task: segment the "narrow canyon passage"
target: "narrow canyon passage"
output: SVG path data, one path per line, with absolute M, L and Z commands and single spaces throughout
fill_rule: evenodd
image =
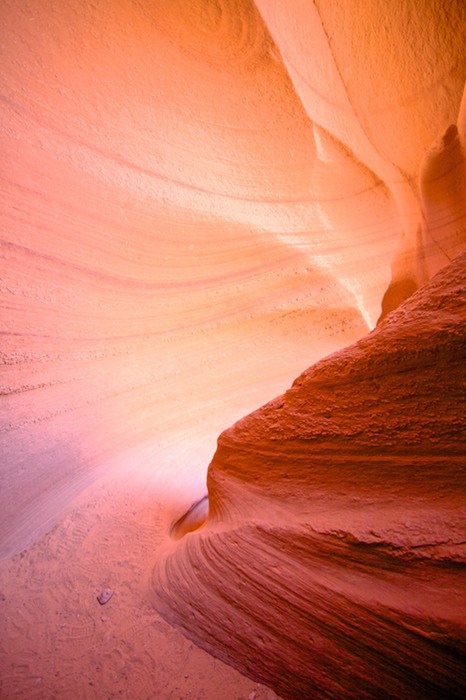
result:
M 463 41 L 466 19 L 465 3 L 454 0 L 446 13 L 438 3 L 397 0 L 389 14 L 381 1 L 312 3 L 259 0 L 96 0 L 3 0 L 0 10 L 0 281 L 1 285 L 0 442 L 1 446 L 0 523 L 0 696 L 7 698 L 226 698 L 275 698 L 276 675 L 238 665 L 234 650 L 216 654 L 248 675 L 248 679 L 191 644 L 159 617 L 153 608 L 152 569 L 169 541 L 169 526 L 206 493 L 207 470 L 222 431 L 291 387 L 292 382 L 316 361 L 361 339 L 404 300 L 452 263 L 465 247 L 465 174 L 466 108 L 463 97 L 466 69 Z M 115 594 L 103 608 L 95 598 L 104 587 Z

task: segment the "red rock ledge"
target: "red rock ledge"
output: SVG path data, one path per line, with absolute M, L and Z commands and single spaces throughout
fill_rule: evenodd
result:
M 465 255 L 438 274 L 363 340 L 318 362 L 300 376 L 286 393 L 238 422 L 222 434 L 208 473 L 210 514 L 204 526 L 176 542 L 170 542 L 154 568 L 153 583 L 157 609 L 196 643 L 253 678 L 268 684 L 285 698 L 393 698 L 464 698 L 466 689 L 466 472 L 464 363 L 466 343 Z

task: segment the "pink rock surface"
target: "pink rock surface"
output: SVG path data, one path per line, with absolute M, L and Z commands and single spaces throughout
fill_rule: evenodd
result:
M 2 248 L 2 472 L 4 500 L 0 522 L 2 556 L 18 550 L 47 528 L 78 492 L 117 460 L 145 445 L 150 453 L 167 444 L 184 442 L 204 469 L 220 430 L 286 387 L 293 377 L 318 358 L 361 337 L 376 322 L 385 289 L 385 314 L 464 246 L 464 111 L 459 110 L 466 71 L 463 52 L 464 3 L 452 2 L 448 16 L 434 3 L 399 2 L 389 14 L 382 2 L 349 10 L 340 2 L 318 5 L 251 2 L 123 2 L 110 6 L 90 3 L 5 0 L 2 6 L 1 244 Z M 427 234 L 431 221 L 436 239 Z
M 191 499 L 202 486 L 217 435 L 224 427 L 280 391 L 314 359 L 361 336 L 378 315 L 381 294 L 387 282 L 395 232 L 394 213 L 383 186 L 376 187 L 377 210 L 370 209 L 372 177 L 362 170 L 358 181 L 343 182 L 342 200 L 358 201 L 370 220 L 388 221 L 383 243 L 368 251 L 366 222 L 362 218 L 353 249 L 341 254 L 341 232 L 327 233 L 321 226 L 312 184 L 317 164 L 310 123 L 259 14 L 250 3 L 225 5 L 221 21 L 210 6 L 160 2 L 147 5 L 129 2 L 109 6 L 71 0 L 48 2 L 6 0 L 2 5 L 2 119 L 1 146 L 2 363 L 0 367 L 2 448 L 1 556 L 20 550 L 48 528 L 81 489 L 122 461 L 136 473 L 142 449 L 146 466 L 179 465 Z M 354 264 L 355 249 L 363 256 L 365 284 L 361 286 Z M 334 254 L 331 265 L 321 245 L 328 237 Z

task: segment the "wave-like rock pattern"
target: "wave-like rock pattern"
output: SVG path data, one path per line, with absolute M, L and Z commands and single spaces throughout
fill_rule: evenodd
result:
M 243 419 L 221 435 L 208 474 L 210 513 L 203 527 L 169 544 L 154 569 L 153 586 L 157 608 L 197 643 L 252 677 L 273 686 L 284 698 L 390 698 L 431 699 L 464 697 L 466 682 L 466 505 L 466 443 L 464 434 L 466 334 L 465 255 L 436 276 L 366 338 L 318 363 L 299 377 L 288 392 Z
M 226 426 L 284 388 L 310 361 L 361 336 L 368 328 L 359 306 L 375 321 L 397 233 L 388 196 L 364 168 L 339 191 L 339 201 L 366 211 L 368 220 L 343 234 L 323 231 L 315 210 L 319 169 L 312 144 L 312 127 L 266 28 L 252 1 L 194 2 L 124 0 L 115 4 L 70 0 L 4 0 L 1 10 L 0 75 L 0 317 L 0 422 L 1 458 L 0 558 L 21 550 L 53 524 L 73 498 L 90 483 L 123 462 L 134 477 L 142 460 L 146 472 L 188 468 L 175 477 L 191 492 L 191 479 L 202 483 L 217 434 Z M 384 220 L 383 236 L 368 247 L 366 222 Z M 363 285 L 353 262 L 356 248 L 364 261 Z M 342 240 L 352 238 L 345 254 L 337 253 Z M 334 259 L 332 266 L 322 264 L 331 247 Z M 349 284 L 365 291 L 356 298 Z M 377 207 L 368 206 L 375 195 Z
M 134 474 L 141 462 L 170 473 L 194 455 L 199 483 L 219 431 L 281 390 L 305 367 L 326 354 L 355 341 L 376 324 L 385 290 L 382 313 L 388 312 L 463 248 L 465 241 L 465 104 L 461 102 L 466 72 L 464 53 L 465 3 L 461 0 L 441 3 L 436 0 L 350 3 L 340 0 L 292 3 L 275 0 L 124 0 L 108 3 L 86 0 L 3 0 L 1 10 L 0 75 L 0 289 L 1 295 L 0 418 L 2 506 L 0 510 L 0 558 L 21 550 L 52 524 L 77 493 L 121 462 Z M 180 481 L 190 483 L 186 468 Z

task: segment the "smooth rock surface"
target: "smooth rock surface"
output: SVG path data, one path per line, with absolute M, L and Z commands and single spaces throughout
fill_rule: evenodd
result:
M 130 642 L 130 623 L 146 581 L 147 554 L 155 538 L 204 495 L 206 470 L 219 432 L 286 389 L 297 376 L 319 359 L 356 341 L 465 249 L 466 60 L 465 56 L 466 6 L 463 0 L 354 0 L 292 0 L 2 0 L 0 10 L 0 505 L 0 575 L 10 595 L 3 608 L 0 660 L 8 675 L 0 695 L 99 699 L 119 673 L 121 692 L 129 698 L 181 692 L 186 684 L 171 685 L 171 667 L 157 685 L 151 672 L 161 657 L 143 654 L 144 634 Z M 106 659 L 107 677 L 96 697 L 99 675 L 87 646 L 106 642 L 104 628 L 63 640 L 57 628 L 64 590 L 76 589 L 65 615 L 66 625 L 85 600 L 96 566 L 104 578 L 119 554 L 119 541 L 127 541 L 132 557 L 122 560 L 112 636 L 119 641 Z M 114 479 L 150 528 L 138 548 L 138 521 L 119 528 L 100 557 L 89 534 L 98 524 L 103 537 L 115 508 L 122 523 L 133 518 L 131 506 L 108 495 L 104 513 L 95 494 Z M 378 498 L 397 463 L 392 460 L 389 475 L 384 468 L 338 486 L 358 501 L 374 490 L 373 517 L 378 520 Z M 429 502 L 433 491 L 444 493 L 441 478 L 429 461 L 429 478 L 401 484 Z M 251 503 L 251 543 L 258 534 L 254 520 L 266 475 L 252 470 L 247 479 L 257 487 Z M 314 482 L 290 483 L 288 515 Z M 395 416 L 410 408 L 401 394 L 396 409 L 389 393 L 384 399 Z M 217 497 L 210 517 L 232 519 Z M 240 483 L 244 505 L 250 501 L 244 464 Z M 226 696 L 219 665 L 211 685 Z M 321 440 L 333 416 L 322 415 L 317 432 Z M 285 507 L 266 495 L 271 518 Z M 144 656 L 144 661 L 125 676 L 127 663 Z M 264 588 L 274 578 L 264 559 Z M 345 435 L 352 439 L 358 426 L 348 421 Z M 417 538 L 418 519 L 406 522 Z M 235 673 L 226 685 L 235 696 Z M 143 678 L 143 684 L 129 686 L 128 678 Z M 335 460 L 326 449 L 321 464 Z M 144 625 L 151 616 L 149 605 L 143 612 Z M 437 528 L 427 519 L 423 533 Z M 276 469 L 282 457 L 268 456 Z M 281 465 L 274 480 L 286 479 Z M 450 371 L 440 358 L 437 371 Z M 430 424 L 421 431 L 428 444 Z M 58 683 L 57 666 L 67 670 Z M 151 507 L 161 520 L 151 523 Z
M 220 17 L 210 3 L 161 2 L 78 3 L 74 0 L 4 0 L 1 11 L 1 238 L 1 464 L 0 557 L 19 551 L 54 524 L 78 492 L 119 464 L 128 465 L 133 480 L 154 470 L 178 473 L 191 501 L 204 490 L 205 471 L 221 429 L 280 391 L 314 359 L 361 336 L 377 318 L 396 236 L 396 212 L 384 187 L 360 166 L 355 177 L 334 182 L 333 198 L 365 212 L 347 233 L 322 229 L 313 182 L 322 180 L 310 123 L 264 24 L 252 2 L 224 3 Z M 383 237 L 377 241 L 370 232 L 383 221 Z M 330 165 L 322 164 L 328 182 L 332 179 Z
M 310 363 L 362 336 L 384 315 L 463 248 L 465 240 L 464 179 L 465 109 L 460 107 L 466 72 L 463 45 L 466 6 L 458 0 L 449 4 L 449 14 L 436 2 L 381 2 L 359 3 L 350 10 L 340 0 L 324 4 L 236 1 L 79 3 L 74 0 L 6 0 L 2 3 L 1 154 L 1 356 L 2 506 L 0 514 L 0 557 L 17 552 L 49 528 L 82 489 L 119 463 L 151 462 L 177 464 L 180 452 L 192 454 L 193 498 L 201 495 L 203 475 L 219 431 L 281 390 Z

